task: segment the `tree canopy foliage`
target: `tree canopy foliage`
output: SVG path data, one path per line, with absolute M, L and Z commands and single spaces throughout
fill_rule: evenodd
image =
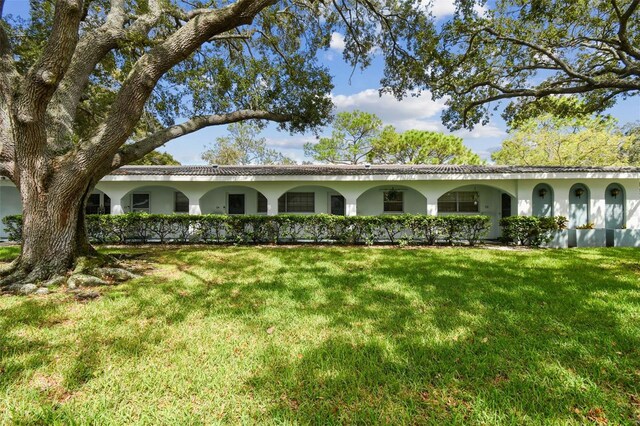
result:
M 356 110 L 351 112 L 344 112 L 337 114 L 330 138 L 321 138 L 319 142 L 304 144 L 305 154 L 317 161 L 334 164 L 357 164 L 366 162 L 380 164 L 482 164 L 483 160 L 463 144 L 462 139 L 454 135 L 446 135 L 438 132 L 414 130 L 398 133 L 393 126 L 383 126 L 382 120 L 374 114 Z
M 446 135 L 442 133 L 432 131 L 410 130 L 398 134 L 392 126 L 387 126 L 373 143 L 368 159 L 371 163 L 388 164 L 484 164 L 483 160 L 463 144 L 462 138 L 454 135 Z
M 266 120 L 278 123 L 282 129 L 294 132 L 317 128 L 329 122 L 333 108 L 329 94 L 333 87 L 329 70 L 319 62 L 320 53 L 329 47 L 333 32 L 345 33 L 344 57 L 353 67 L 369 65 L 374 54 L 383 59 L 386 70 L 416 59 L 412 52 L 414 34 L 432 32 L 433 22 L 413 0 L 341 0 L 328 3 L 306 0 L 53 0 L 31 1 L 30 20 L 4 16 L 4 0 L 0 0 L 0 174 L 15 183 L 23 199 L 24 235 L 20 257 L 5 274 L 10 274 L 0 285 L 17 281 L 36 282 L 71 269 L 77 256 L 95 254 L 87 240 L 83 206 L 98 181 L 113 170 L 137 160 L 171 140 L 209 126 L 226 125 L 247 120 Z
M 180 165 L 181 163 L 174 158 L 170 153 L 164 152 L 160 152 L 155 150 L 150 152 L 140 159 L 131 163 L 133 165 Z
M 209 164 L 232 165 L 267 164 L 295 164 L 296 162 L 290 158 L 275 150 L 266 147 L 266 139 L 259 136 L 260 130 L 260 126 L 255 123 L 247 122 L 241 122 L 232 124 L 228 126 L 229 135 L 216 138 L 215 142 L 202 154 L 202 159 Z
M 541 116 L 528 119 L 510 132 L 510 136 L 502 142 L 502 148 L 492 154 L 492 158 L 497 164 L 516 165 L 555 165 L 578 166 L 621 166 L 633 164 L 636 160 L 629 155 L 633 137 L 625 134 L 614 119 L 604 116 L 558 117 L 548 113 Z
M 640 0 L 497 0 L 487 8 L 479 8 L 474 0 L 458 0 L 459 9 L 454 19 L 444 24 L 437 38 L 428 33 L 417 33 L 414 44 L 423 62 L 422 66 L 411 63 L 386 76 L 386 84 L 394 86 L 398 95 L 408 88 L 428 87 L 436 98 L 446 97 L 449 109 L 444 114 L 444 122 L 451 130 L 487 122 L 500 101 L 508 101 L 503 116 L 508 122 L 515 116 L 534 116 L 544 111 L 563 116 L 571 115 L 574 109 L 556 110 L 557 103 L 540 101 L 551 95 L 570 94 L 581 98 L 584 113 L 600 112 L 614 104 L 617 99 L 638 95 L 640 88 Z
M 304 145 L 305 154 L 317 161 L 335 164 L 357 164 L 366 162 L 375 141 L 379 136 L 382 129 L 382 120 L 374 114 L 358 110 L 351 112 L 344 112 L 338 113 L 333 124 L 333 129 L 330 137 L 321 139 L 316 143 L 308 143 Z

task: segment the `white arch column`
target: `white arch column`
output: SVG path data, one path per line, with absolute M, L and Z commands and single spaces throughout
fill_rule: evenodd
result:
M 209 191 L 194 191 L 182 190 L 181 192 L 188 198 L 189 202 L 189 215 L 198 215 L 202 214 L 200 203 L 200 199 Z
M 570 189 L 573 183 L 572 181 L 556 181 L 547 183 L 553 188 L 554 196 L 554 216 L 562 216 L 569 219 L 569 211 L 570 207 L 569 196 Z
M 110 198 L 111 202 L 111 214 L 116 215 L 125 214 L 124 210 L 122 206 L 122 199 L 130 190 L 106 190 L 101 188 L 97 188 Z
M 357 199 L 360 193 L 344 193 L 343 195 L 345 199 L 345 216 L 357 216 Z
M 532 195 L 535 184 L 534 182 L 526 181 L 517 181 L 517 190 L 516 194 L 517 198 L 517 214 L 520 216 L 531 216 L 533 213 L 533 208 Z
M 282 194 L 282 190 L 268 190 L 262 189 L 258 191 L 260 191 L 264 196 L 267 200 L 267 216 L 273 216 L 278 214 L 278 200 Z
M 605 192 L 609 182 L 592 181 L 587 184 L 590 190 L 590 220 L 596 229 L 606 228 L 606 220 L 605 215 L 606 207 Z

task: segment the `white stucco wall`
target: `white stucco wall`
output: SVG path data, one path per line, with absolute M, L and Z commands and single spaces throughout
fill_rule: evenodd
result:
M 258 194 L 258 190 L 244 186 L 226 186 L 209 191 L 200 199 L 200 207 L 202 214 L 227 214 L 228 194 L 245 194 L 245 214 L 257 214 Z
M 427 214 L 427 201 L 426 197 L 414 189 L 399 185 L 385 185 L 369 189 L 357 198 L 357 215 L 379 215 L 384 214 L 383 205 L 384 192 L 392 189 L 403 192 L 403 213 L 418 214 Z
M 148 192 L 151 196 L 151 213 L 173 213 L 175 190 L 183 192 L 189 198 L 189 210 L 190 214 L 222 212 L 226 211 L 227 195 L 231 193 L 245 193 L 246 214 L 257 213 L 257 190 L 267 197 L 269 214 L 277 214 L 277 199 L 287 191 L 315 193 L 315 213 L 330 213 L 330 194 L 339 194 L 345 197 L 347 214 L 370 215 L 383 214 L 383 189 L 403 189 L 404 195 L 404 208 L 406 213 L 437 214 L 437 199 L 445 193 L 454 190 L 479 192 L 479 213 L 491 216 L 494 226 L 490 236 L 496 238 L 499 234 L 498 222 L 501 215 L 501 196 L 503 192 L 512 195 L 512 214 L 528 215 L 533 214 L 534 187 L 542 183 L 547 184 L 553 191 L 553 214 L 569 217 L 570 207 L 569 198 L 570 188 L 577 183 L 585 184 L 589 190 L 589 221 L 594 223 L 596 228 L 605 228 L 606 198 L 607 187 L 613 183 L 621 185 L 624 190 L 624 208 L 625 226 L 630 229 L 640 229 L 640 179 L 635 176 L 631 178 L 619 175 L 602 173 L 598 174 L 579 174 L 522 176 L 496 175 L 471 175 L 348 176 L 108 176 L 95 187 L 111 197 L 113 215 L 131 210 L 131 192 Z M 21 212 L 19 194 L 11 182 L 0 179 L 0 217 Z M 0 238 L 6 235 L 0 228 Z
M 132 200 L 132 195 L 135 193 L 148 193 L 150 196 L 150 213 L 165 214 L 169 214 L 174 213 L 174 207 L 175 193 L 177 190 L 169 187 L 157 186 L 141 186 L 129 192 L 120 198 L 120 204 L 122 207 L 124 212 L 131 212 Z

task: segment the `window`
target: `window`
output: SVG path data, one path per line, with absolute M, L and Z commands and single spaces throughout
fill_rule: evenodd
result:
M 110 198 L 106 194 L 100 193 L 89 194 L 85 210 L 85 214 L 110 214 Z
M 174 199 L 174 212 L 177 213 L 188 213 L 189 211 L 189 199 L 181 192 L 177 191 L 173 194 L 175 194 Z
M 383 212 L 403 212 L 403 193 L 395 190 L 385 191 L 383 194 Z
M 288 192 L 279 198 L 278 203 L 278 208 L 279 212 L 300 213 L 315 213 L 315 194 L 312 192 Z
M 149 213 L 150 209 L 150 194 L 146 193 L 133 193 L 132 196 L 132 207 L 131 212 L 140 212 Z
M 257 195 L 257 213 L 267 213 L 268 205 L 267 199 L 262 193 L 258 192 Z
M 479 211 L 478 194 L 477 192 L 467 191 L 460 191 L 458 192 L 450 192 L 445 194 L 438 199 L 438 212 L 443 213 L 449 212 L 460 213 L 470 213 Z

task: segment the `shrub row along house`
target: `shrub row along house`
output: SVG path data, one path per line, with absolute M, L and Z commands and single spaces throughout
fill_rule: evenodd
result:
M 488 238 L 498 238 L 500 234 L 499 220 L 510 215 L 565 216 L 568 220 L 568 231 L 552 243 L 557 247 L 574 246 L 579 243 L 595 246 L 615 245 L 640 246 L 640 168 L 624 167 L 546 167 L 427 165 L 361 165 L 347 166 L 325 165 L 297 165 L 293 166 L 125 166 L 106 177 L 97 185 L 86 206 L 88 214 L 121 214 L 131 212 L 178 214 L 275 215 L 281 213 L 307 214 L 320 213 L 351 216 L 362 215 L 425 214 L 434 215 L 469 214 L 490 216 L 492 224 Z M 21 213 L 20 194 L 9 180 L 1 180 L 0 185 L 0 217 Z M 8 236 L 3 229 L 0 238 Z

